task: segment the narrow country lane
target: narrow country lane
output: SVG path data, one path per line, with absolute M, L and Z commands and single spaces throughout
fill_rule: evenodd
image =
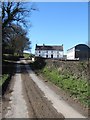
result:
M 64 102 L 63 98 L 59 95 L 52 89 L 42 80 L 35 75 L 35 74 L 30 68 L 26 60 L 21 59 L 17 64 L 17 69 L 16 73 L 14 77 L 14 84 L 13 91 L 11 94 L 8 107 L 7 106 L 7 111 L 5 115 L 3 115 L 3 117 L 8 118 L 64 118 L 86 118 L 86 117 L 77 111 L 65 101 Z
M 30 68 L 26 61 L 24 59 L 23 61 L 26 65 L 25 64 L 26 69 L 28 72 L 29 76 L 35 84 L 36 85 L 37 85 L 40 90 L 44 93 L 44 97 L 48 99 L 52 104 L 52 105 L 57 111 L 59 113 L 64 114 L 62 115 L 66 118 L 86 118 L 86 117 L 77 111 L 72 107 L 65 101 L 64 101 L 62 97 L 58 95 L 50 88 L 48 88 L 50 87 L 46 85 L 45 82 L 42 82 L 44 81 L 39 79 L 41 78 L 38 78 L 35 74 Z
M 29 101 L 27 102 L 29 107 L 28 106 L 29 116 L 32 118 L 63 118 L 63 115 L 62 114 L 57 112 L 57 110 L 53 107 L 51 102 L 46 98 L 44 94 L 34 81 L 33 81 L 27 72 L 26 73 L 27 69 L 25 68 L 25 64 L 24 67 L 22 64 L 22 68 L 23 72 L 22 70 L 22 76 L 21 74 L 23 82 L 24 86 L 23 84 L 24 88 L 24 92 L 26 91 L 25 95 L 27 95 L 27 97 L 24 97 L 28 99 L 25 101 Z
M 3 118 L 63 118 L 63 116 L 60 112 L 59 114 L 56 109 L 52 106 L 51 102 L 47 100 L 47 97 L 46 99 L 43 93 L 38 87 L 35 83 L 29 76 L 25 68 L 25 64 L 21 63 L 25 61 L 19 61 L 17 64 L 17 70 L 15 75 L 12 81 L 14 81 L 13 89 L 11 85 L 10 91 L 12 91 L 10 97 L 8 101 L 8 106 L 4 106 L 4 110 L 6 110 L 6 114 L 3 110 Z M 8 94 L 7 95 L 8 97 Z

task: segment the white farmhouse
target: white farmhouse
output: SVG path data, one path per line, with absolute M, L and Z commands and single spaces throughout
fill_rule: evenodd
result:
M 40 46 L 36 44 L 35 52 L 35 56 L 38 57 L 51 58 L 60 59 L 61 58 L 62 60 L 63 56 L 63 45 L 59 46 L 54 45 L 56 46 L 48 46 L 43 44 L 43 46 Z

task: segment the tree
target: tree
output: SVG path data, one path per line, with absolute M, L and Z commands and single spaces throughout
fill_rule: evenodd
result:
M 30 9 L 27 9 L 25 6 L 26 3 L 20 2 L 2 2 L 2 29 L 3 29 L 8 26 L 10 26 L 13 21 L 15 23 L 16 21 L 19 25 L 20 24 L 26 25 L 27 21 L 26 17 L 27 19 L 27 16 L 29 16 L 32 10 L 36 10 L 33 5 L 32 3 Z
M 28 38 L 24 35 L 17 35 L 15 39 L 12 41 L 14 41 L 13 44 L 14 52 L 20 55 L 22 55 L 24 50 L 29 50 L 30 49 L 30 45 L 31 43 Z
M 22 27 L 18 25 L 18 26 L 14 24 L 13 24 L 11 28 L 7 27 L 8 28 L 4 30 L 7 30 L 4 32 L 7 32 L 6 36 L 4 36 L 5 41 L 4 39 L 5 43 L 6 43 L 8 44 L 4 44 L 3 52 L 5 53 L 7 51 L 10 53 L 14 54 L 15 53 L 22 54 L 24 50 L 29 49 L 30 49 L 30 46 L 31 42 L 30 42 L 28 37 L 27 36 L 26 37 L 27 33 L 24 28 L 23 30 Z
M 21 26 L 25 27 L 29 26 L 30 29 L 30 25 L 27 25 L 28 21 L 27 22 L 27 17 L 29 17 L 32 10 L 37 10 L 32 3 L 30 4 L 29 2 L 30 6 L 31 6 L 29 10 L 27 7 L 24 6 L 29 3 L 18 2 L 2 2 L 2 37 L 3 51 L 5 51 L 5 49 L 12 49 L 13 52 L 15 52 L 15 40 L 17 39 L 19 43 L 21 40 L 18 38 L 23 38 L 21 44 L 22 42 L 23 44 L 23 39 L 24 40 L 28 41 L 28 42 L 26 42 L 24 41 L 26 45 L 27 43 L 29 44 L 29 41 L 28 39 L 26 36 L 26 31 L 19 26 Z M 24 47 L 23 45 L 23 49 L 27 46 L 25 45 Z M 27 48 L 29 48 L 28 46 Z

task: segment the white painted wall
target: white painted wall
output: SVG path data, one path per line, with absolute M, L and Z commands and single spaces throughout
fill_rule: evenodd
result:
M 35 59 L 36 58 L 32 57 L 32 61 L 35 61 Z
M 67 51 L 67 59 L 74 60 L 75 58 L 75 47 Z
M 46 55 L 48 55 L 48 58 L 51 58 L 51 55 L 53 55 L 53 58 L 63 58 L 63 51 L 51 50 L 40 50 L 40 53 L 39 50 L 36 50 L 35 52 L 35 56 L 41 56 L 45 58 L 46 58 Z

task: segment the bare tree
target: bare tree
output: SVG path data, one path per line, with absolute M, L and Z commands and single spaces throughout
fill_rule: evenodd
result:
M 2 50 L 7 51 L 11 51 L 13 54 L 16 53 L 22 54 L 24 50 L 28 49 L 26 50 L 30 49 L 30 47 L 31 41 L 30 43 L 28 36 L 27 38 L 27 33 L 25 29 L 21 29 L 23 28 L 20 26 L 18 26 L 14 24 L 13 23 L 12 27 L 6 27 L 8 28 L 4 30 L 7 30 L 5 31 L 9 33 L 5 35 L 7 36 L 4 36 L 5 41 L 4 39 L 5 43 L 7 43 L 4 49 Z
M 36 9 L 35 9 L 34 5 L 32 5 L 34 4 L 29 2 L 29 6 L 30 4 L 29 8 L 26 7 L 28 3 L 18 2 L 2 2 L 2 34 L 3 36 L 8 33 L 5 32 L 5 29 L 8 27 L 12 27 L 12 23 L 23 26 L 24 27 L 30 26 L 27 28 L 30 28 L 31 24 L 30 25 L 30 20 L 29 17 L 30 18 L 31 11 L 34 10 L 38 10 Z M 29 19 L 29 21 L 28 23 L 28 19 Z
M 28 3 L 18 2 L 2 2 L 2 37 L 3 49 L 7 48 L 8 47 L 9 49 L 9 46 L 11 50 L 11 47 L 14 51 L 15 49 L 15 44 L 16 46 L 15 41 L 16 39 L 20 42 L 21 39 L 18 38 L 23 38 L 21 44 L 23 41 L 23 39 L 27 41 L 25 44 L 29 43 L 27 36 L 26 38 L 26 32 L 27 34 L 26 30 L 22 29 L 23 28 L 19 26 L 21 26 L 25 27 L 29 26 L 30 29 L 30 24 L 29 25 L 28 23 L 28 19 L 26 19 L 30 17 L 30 15 L 32 10 L 37 10 L 34 5 L 34 4 L 29 2 L 29 7 L 28 9 L 26 6 Z M 30 20 L 29 18 L 29 24 L 30 22 Z M 24 45 L 24 47 L 23 50 L 25 47 Z M 29 48 L 28 46 L 27 48 Z
M 36 10 L 32 4 L 31 2 L 31 6 L 32 7 L 28 8 L 26 6 L 27 3 L 19 2 L 2 2 L 2 29 L 10 25 L 11 25 L 12 22 L 18 22 L 19 25 L 20 23 L 24 25 L 28 25 L 26 24 L 27 22 L 27 16 L 29 16 L 32 10 Z

